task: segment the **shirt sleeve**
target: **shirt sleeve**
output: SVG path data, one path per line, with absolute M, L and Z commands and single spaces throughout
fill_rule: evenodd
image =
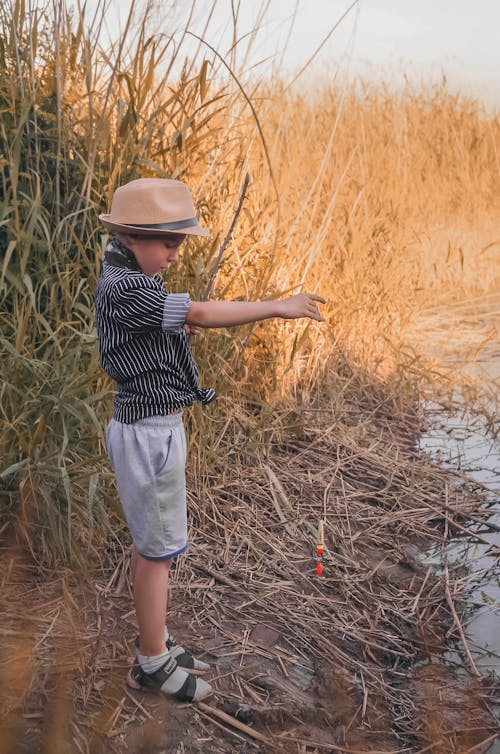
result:
M 160 279 L 141 275 L 115 286 L 112 297 L 113 311 L 113 318 L 122 327 L 130 333 L 143 334 L 152 330 L 162 330 L 166 332 L 177 332 L 182 328 L 185 322 L 190 303 L 189 293 L 173 294 L 167 294 Z
M 174 293 L 170 294 L 166 294 L 163 310 L 162 329 L 167 332 L 177 332 L 182 329 L 186 321 L 187 314 L 190 306 L 190 298 L 189 293 Z

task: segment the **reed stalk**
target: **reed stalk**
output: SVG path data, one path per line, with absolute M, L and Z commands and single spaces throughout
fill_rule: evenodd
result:
M 189 34 L 188 22 L 180 37 L 151 32 L 153 4 L 141 16 L 133 2 L 119 41 L 104 44 L 105 3 L 99 2 L 93 17 L 59 0 L 50 8 L 15 0 L 0 7 L 0 249 L 1 344 L 3 372 L 0 411 L 2 454 L 2 514 L 40 562 L 84 560 L 86 551 L 110 532 L 110 519 L 118 510 L 104 451 L 103 430 L 111 410 L 113 386 L 99 368 L 92 301 L 107 238 L 96 216 L 108 208 L 116 186 L 139 176 L 167 176 L 185 179 L 193 189 L 201 220 L 214 232 L 210 242 L 192 241 L 166 284 L 173 290 L 189 289 L 193 298 L 202 296 L 246 173 L 251 178 L 242 213 L 212 289 L 213 297 L 264 299 L 299 290 L 315 290 L 327 298 L 326 324 L 273 322 L 206 334 L 194 347 L 205 384 L 214 385 L 221 397 L 209 413 L 194 409 L 190 421 L 193 443 L 208 476 L 217 425 L 238 434 L 232 411 L 247 425 L 260 426 L 271 409 L 291 397 L 304 403 L 321 394 L 333 394 L 354 366 L 376 385 L 382 380 L 391 394 L 399 394 L 401 413 L 413 405 L 420 385 L 434 381 L 421 358 L 402 347 L 404 330 L 414 308 L 435 290 L 457 286 L 469 292 L 493 285 L 496 268 L 482 266 L 495 252 L 497 240 L 465 253 L 437 245 L 422 255 L 423 242 L 439 227 L 491 218 L 497 208 L 499 120 L 470 99 L 449 93 L 444 85 L 425 92 L 409 87 L 398 93 L 357 82 L 342 87 L 325 81 L 306 97 L 276 79 L 261 83 L 244 71 L 233 48 L 229 62 L 201 39 L 195 55 L 179 69 L 183 41 Z M 255 435 L 266 449 L 268 440 L 259 428 Z

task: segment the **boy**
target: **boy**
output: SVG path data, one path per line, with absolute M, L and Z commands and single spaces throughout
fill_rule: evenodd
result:
M 137 661 L 126 680 L 133 689 L 157 689 L 182 701 L 199 701 L 212 693 L 212 687 L 199 676 L 210 667 L 176 644 L 165 625 L 169 571 L 172 559 L 188 547 L 185 482 L 186 441 L 181 410 L 199 399 L 206 405 L 216 398 L 214 390 L 198 386 L 199 373 L 191 352 L 187 330 L 197 334 L 201 328 L 234 326 L 274 317 L 289 318 L 308 317 L 323 322 L 315 302 L 326 302 L 315 294 L 299 294 L 280 301 L 232 302 L 191 302 L 188 293 L 166 294 L 160 272 L 177 260 L 179 248 L 187 235 L 210 236 L 198 223 L 189 189 L 181 181 L 149 178 L 130 181 L 115 192 L 110 214 L 99 216 L 107 230 L 116 234 L 108 244 L 95 298 L 100 355 L 103 368 L 117 383 L 114 412 L 106 433 L 107 447 L 125 517 L 133 539 L 132 562 L 133 599 L 138 623 Z

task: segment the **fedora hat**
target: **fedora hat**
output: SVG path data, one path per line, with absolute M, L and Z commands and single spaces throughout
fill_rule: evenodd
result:
M 107 230 L 114 232 L 122 232 L 137 235 L 160 235 L 164 233 L 178 233 L 208 237 L 210 233 L 199 225 L 195 212 L 192 196 L 187 185 L 181 181 L 170 179 L 143 178 L 130 181 L 114 191 L 110 213 L 98 215 L 100 220 Z

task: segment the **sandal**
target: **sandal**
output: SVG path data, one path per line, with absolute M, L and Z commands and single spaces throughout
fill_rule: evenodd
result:
M 152 673 L 146 673 L 137 662 L 131 669 L 127 677 L 127 685 L 135 690 L 159 692 L 175 697 L 180 702 L 198 702 L 213 693 L 213 689 L 208 683 L 192 674 L 187 673 L 179 667 L 175 659 L 170 656 L 160 668 Z M 172 684 L 176 679 L 181 685 L 174 690 Z M 178 679 L 172 678 L 177 673 Z
M 170 654 L 176 661 L 178 666 L 187 672 L 196 675 L 201 675 L 210 669 L 210 665 L 196 658 L 188 651 L 183 647 L 178 645 L 170 635 L 166 642 L 166 647 Z M 136 653 L 138 654 L 140 645 L 139 636 L 137 636 L 135 642 Z

